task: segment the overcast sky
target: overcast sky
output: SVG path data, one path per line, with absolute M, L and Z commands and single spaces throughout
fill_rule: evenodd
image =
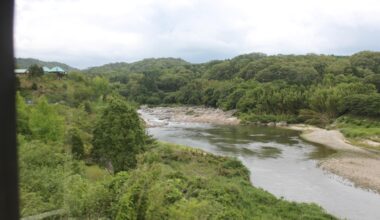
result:
M 302 54 L 307 53 L 342 54 L 350 54 L 363 50 L 380 50 L 380 0 L 374 0 L 177 0 L 16 0 L 16 14 L 15 37 L 17 57 L 31 57 L 49 61 L 60 61 L 79 68 L 120 61 L 130 62 L 150 57 L 179 57 L 191 62 L 204 62 L 209 60 L 230 58 L 243 53 L 262 52 L 269 54 Z

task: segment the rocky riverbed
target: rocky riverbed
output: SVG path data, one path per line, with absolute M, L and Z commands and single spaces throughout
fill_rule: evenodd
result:
M 189 123 L 206 123 L 220 125 L 236 125 L 240 123 L 239 119 L 233 115 L 236 111 L 223 111 L 219 109 L 200 107 L 162 107 L 148 108 L 147 106 L 143 106 L 137 111 L 142 117 L 148 127 L 152 127 L 164 125 L 170 122 Z

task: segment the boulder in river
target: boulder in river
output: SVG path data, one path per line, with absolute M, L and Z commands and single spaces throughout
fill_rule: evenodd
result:
M 281 121 L 277 123 L 276 122 L 276 126 L 283 127 L 287 126 L 287 122 L 285 121 Z

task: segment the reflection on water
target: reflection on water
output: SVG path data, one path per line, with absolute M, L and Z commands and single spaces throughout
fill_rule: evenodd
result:
M 281 157 L 283 147 L 302 148 L 303 141 L 299 139 L 299 132 L 285 129 L 278 129 L 267 127 L 243 126 L 199 126 L 191 127 L 185 126 L 183 127 L 179 124 L 163 128 L 151 128 L 150 132 L 159 139 L 169 141 L 180 142 L 186 145 L 187 139 L 202 141 L 202 149 L 206 148 L 214 153 L 216 152 L 224 155 L 227 154 L 233 156 L 244 156 L 248 155 L 258 157 L 262 159 Z M 334 153 L 334 151 L 324 147 L 321 146 L 317 147 L 312 147 L 313 150 L 305 153 L 305 159 L 316 159 L 326 157 Z M 163 131 L 163 135 L 158 134 Z M 189 146 L 197 147 L 190 144 Z
M 202 149 L 211 153 L 236 157 L 241 160 L 250 171 L 253 185 L 263 188 L 279 197 L 283 197 L 289 200 L 317 203 L 331 213 L 343 218 L 352 219 L 380 219 L 380 195 L 358 188 L 336 176 L 325 172 L 317 167 L 317 160 L 331 155 L 335 152 L 321 146 L 312 145 L 300 139 L 298 132 L 290 130 L 265 127 L 243 126 L 215 126 L 195 124 L 170 123 L 162 127 L 149 128 L 149 133 L 159 140 L 180 144 Z

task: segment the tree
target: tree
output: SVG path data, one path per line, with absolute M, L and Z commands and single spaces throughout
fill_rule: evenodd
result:
M 110 87 L 108 79 L 102 77 L 96 76 L 92 81 L 93 85 L 93 87 L 95 94 L 99 97 L 103 97 L 104 100 L 106 96 L 110 90 Z
M 380 94 L 376 93 L 372 94 L 354 94 L 345 98 L 344 101 L 345 106 L 348 112 L 352 114 L 358 115 L 362 115 L 374 117 L 380 117 Z
M 93 149 L 92 154 L 95 160 L 99 162 L 102 166 L 107 166 L 111 165 L 114 172 L 117 172 L 130 169 L 135 167 L 137 162 L 136 157 L 137 154 L 143 151 L 147 138 L 145 130 L 135 109 L 129 104 L 120 98 L 112 97 L 108 105 L 104 110 L 101 117 L 95 127 L 93 134 Z
M 23 217 L 61 208 L 63 205 L 65 196 L 64 181 L 69 175 L 67 171 L 69 159 L 66 154 L 62 151 L 63 147 L 59 145 L 49 145 L 36 140 L 25 142 L 19 139 L 18 151 L 19 149 L 20 193 L 20 213 Z
M 17 131 L 19 134 L 28 135 L 31 133 L 29 125 L 29 109 L 25 102 L 24 98 L 21 96 L 19 92 L 17 92 L 16 96 L 17 114 Z
M 83 159 L 84 157 L 84 145 L 82 140 L 79 134 L 77 129 L 73 129 L 70 133 L 71 133 L 71 140 L 70 138 L 71 146 L 71 151 L 74 158 L 79 159 Z
M 38 64 L 34 64 L 32 65 L 28 68 L 28 69 L 30 76 L 34 77 L 38 77 L 43 75 L 44 73 L 43 68 L 37 65 Z
M 64 126 L 63 119 L 57 112 L 54 106 L 49 105 L 45 97 L 41 97 L 38 101 L 35 107 L 31 109 L 29 121 L 29 125 L 33 138 L 41 140 L 46 142 L 51 141 L 58 141 L 62 139 L 64 132 Z
M 311 90 L 309 97 L 309 102 L 310 108 L 314 111 L 322 113 L 326 113 L 329 117 L 333 118 L 342 114 L 346 113 L 347 109 L 346 102 L 345 104 L 344 98 L 353 94 L 366 94 L 368 95 L 376 93 L 375 86 L 362 83 L 341 83 L 333 87 L 317 87 Z

